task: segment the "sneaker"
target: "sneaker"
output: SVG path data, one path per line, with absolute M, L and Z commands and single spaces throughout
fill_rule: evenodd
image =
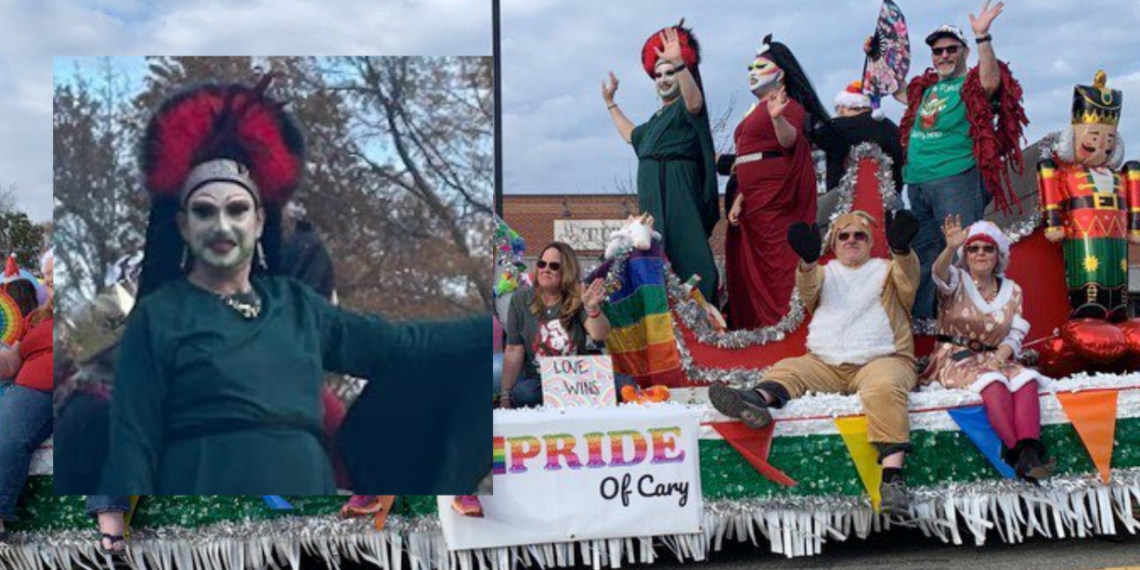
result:
M 379 496 L 371 496 L 355 495 L 342 507 L 341 516 L 345 518 L 372 516 L 380 512 L 383 508 L 383 504 Z
M 880 502 L 880 512 L 885 515 L 900 515 L 907 514 L 910 508 L 911 498 L 907 485 L 903 479 L 897 478 L 891 481 L 885 481 L 881 483 L 880 488 L 881 501 Z
M 461 515 L 476 518 L 483 518 L 484 514 L 481 504 L 477 496 L 466 495 L 468 496 L 456 496 L 453 500 L 451 504 L 452 509 Z
M 717 411 L 724 415 L 741 420 L 745 425 L 753 429 L 762 429 L 773 421 L 764 398 L 756 390 L 731 388 L 722 384 L 716 383 L 710 386 L 708 394 L 709 400 Z

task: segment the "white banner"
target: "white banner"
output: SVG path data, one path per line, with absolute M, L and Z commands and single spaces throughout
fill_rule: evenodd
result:
M 494 417 L 494 496 L 480 497 L 486 518 L 460 517 L 450 508 L 451 496 L 440 496 L 438 502 L 443 532 L 449 548 L 455 550 L 610 538 L 701 533 L 703 506 L 700 483 L 698 441 L 700 412 L 677 405 L 661 405 L 551 411 L 496 411 Z
M 625 224 L 627 220 L 554 220 L 554 240 L 564 242 L 570 245 L 577 251 L 604 251 L 608 242 L 611 233 L 619 229 Z

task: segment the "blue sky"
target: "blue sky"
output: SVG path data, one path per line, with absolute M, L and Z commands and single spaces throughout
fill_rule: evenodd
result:
M 69 56 L 126 55 L 489 55 L 491 51 L 491 5 L 467 0 L 343 0 L 333 3 L 310 0 L 250 0 L 225 4 L 209 0 L 182 0 L 178 2 L 149 2 L 142 0 L 46 0 L 38 2 L 8 2 L 0 22 L 0 149 L 0 186 L 17 185 L 16 206 L 35 220 L 50 220 L 52 175 L 51 106 L 53 75 L 61 66 L 70 74 Z
M 880 4 L 878 0 L 725 1 L 630 0 L 603 3 L 544 0 L 503 0 L 504 184 L 506 194 L 615 193 L 617 184 L 629 184 L 636 174 L 636 161 L 630 147 L 618 138 L 600 95 L 600 83 L 611 69 L 621 81 L 616 100 L 634 122 L 643 122 L 660 104 L 640 64 L 640 47 L 652 32 L 685 17 L 705 49 L 701 70 L 712 118 L 726 117 L 726 130 L 714 135 L 722 151 L 731 147 L 730 135 L 753 99 L 746 86 L 745 69 L 766 33 L 791 47 L 829 109 L 835 93 L 860 75 L 863 61 L 861 42 L 873 30 Z M 1099 0 L 1095 3 L 1064 0 L 1009 1 L 991 29 L 998 58 L 1009 61 L 1025 92 L 1029 143 L 1067 124 L 1073 84 L 1089 84 L 1097 68 L 1109 74 L 1109 85 L 1125 91 L 1121 135 L 1133 150 L 1127 156 L 1140 159 L 1140 2 L 1133 0 Z M 923 42 L 925 35 L 945 22 L 960 26 L 972 40 L 967 13 L 978 11 L 983 2 L 896 0 L 907 17 L 913 46 L 912 75 L 930 66 L 930 50 Z M 893 101 L 885 105 L 886 114 L 897 121 L 903 109 Z

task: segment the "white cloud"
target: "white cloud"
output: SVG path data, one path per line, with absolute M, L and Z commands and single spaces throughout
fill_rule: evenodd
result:
M 873 30 L 880 2 L 868 0 L 805 0 L 792 4 L 768 0 L 745 3 L 716 0 L 691 1 L 631 0 L 603 4 L 522 0 L 504 0 L 503 21 L 504 140 L 505 191 L 509 193 L 609 191 L 615 178 L 626 180 L 636 169 L 636 159 L 614 130 L 599 93 L 599 84 L 611 68 L 622 81 L 616 100 L 631 119 L 641 123 L 659 104 L 640 65 L 640 48 L 648 34 L 685 16 L 703 45 L 704 62 L 701 68 L 712 117 L 729 116 L 727 130 L 715 138 L 726 141 L 752 99 L 744 84 L 744 70 L 764 34 L 771 33 L 791 48 L 811 78 L 824 105 L 862 70 L 861 40 Z M 1097 68 L 1107 70 L 1110 85 L 1127 91 L 1122 134 L 1128 140 L 1140 140 L 1140 60 L 1140 39 L 1134 32 L 1140 20 L 1140 4 L 1132 0 L 1105 0 L 1092 11 L 1084 4 L 1058 0 L 1008 4 L 991 29 L 998 58 L 1009 61 L 1024 90 L 1026 107 L 1031 123 L 1027 131 L 1029 143 L 1066 124 L 1073 84 L 1090 82 Z M 970 36 L 968 12 L 977 13 L 983 1 L 953 3 L 911 2 L 902 4 L 911 30 L 913 75 L 930 66 L 930 52 L 923 40 L 928 32 L 944 23 L 958 25 Z M 885 103 L 886 114 L 897 121 L 903 110 L 894 101 Z
M 18 185 L 17 204 L 35 220 L 51 219 L 51 94 L 53 56 L 113 55 L 200 55 L 223 54 L 278 55 L 489 55 L 491 51 L 491 4 L 458 0 L 390 1 L 350 0 L 328 3 L 311 0 L 251 0 L 239 3 L 204 0 L 152 3 L 141 0 L 47 0 L 43 2 L 11 2 L 0 21 L 0 107 L 0 183 Z

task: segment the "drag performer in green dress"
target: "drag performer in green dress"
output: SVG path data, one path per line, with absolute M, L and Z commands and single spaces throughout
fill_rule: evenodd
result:
M 663 238 L 665 252 L 675 274 L 684 282 L 695 274 L 700 276 L 699 288 L 706 299 L 716 305 L 718 274 L 708 240 L 719 218 L 718 194 L 712 137 L 698 72 L 699 46 L 691 31 L 682 27 L 664 29 L 649 38 L 643 48 L 642 58 L 645 70 L 655 81 L 663 105 L 646 123 L 636 126 L 627 118 L 613 99 L 619 84 L 613 73 L 602 87 L 602 94 L 613 121 L 624 140 L 631 143 L 639 159 L 637 182 L 639 209 L 652 215 Z
M 255 87 L 239 85 L 205 85 L 172 97 L 157 111 L 145 134 L 142 164 L 152 204 L 139 297 L 122 338 L 111 417 L 111 451 L 99 493 L 118 495 L 334 495 L 336 489 L 322 431 L 319 393 L 327 370 L 371 379 L 371 384 L 427 383 L 444 392 L 463 382 L 463 377 L 438 378 L 430 361 L 463 362 L 469 370 L 490 362 L 489 316 L 437 323 L 395 323 L 338 309 L 301 283 L 278 275 L 281 207 L 299 185 L 305 162 L 302 134 L 281 105 L 265 96 L 268 76 Z M 464 431 L 490 441 L 489 414 L 485 425 L 452 426 L 427 402 L 405 401 L 396 393 L 383 404 L 422 410 L 423 421 L 446 426 L 453 436 Z M 385 437 L 406 438 L 409 434 L 373 433 L 371 445 L 382 456 Z M 449 402 L 454 407 L 477 407 L 486 403 L 483 398 Z M 422 479 L 424 493 L 435 491 L 432 480 Z M 434 441 L 423 454 L 444 453 Z M 468 492 L 478 481 L 473 475 L 469 488 L 452 488 L 457 493 Z M 356 480 L 355 486 L 369 492 L 370 481 Z M 388 470 L 397 472 L 409 464 L 392 462 Z M 469 460 L 482 470 L 483 457 Z

